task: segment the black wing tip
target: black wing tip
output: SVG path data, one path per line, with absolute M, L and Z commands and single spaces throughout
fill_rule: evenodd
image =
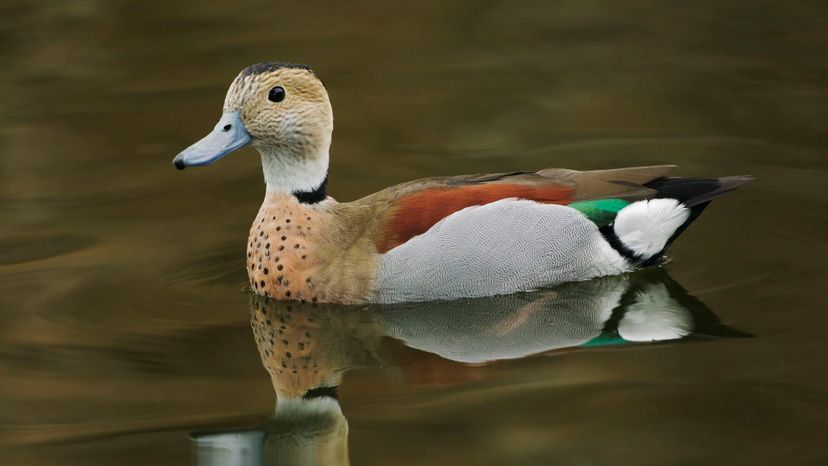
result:
M 729 191 L 730 190 L 736 189 L 750 182 L 755 180 L 755 177 L 751 175 L 738 175 L 734 176 L 721 177 L 717 179 L 721 186 Z
M 657 198 L 673 198 L 690 207 L 708 202 L 742 186 L 755 179 L 750 175 L 739 175 L 717 178 L 697 178 L 661 177 L 644 185 L 655 190 Z

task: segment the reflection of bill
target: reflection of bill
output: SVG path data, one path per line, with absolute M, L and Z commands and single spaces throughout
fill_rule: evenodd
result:
M 370 310 L 355 307 L 302 305 L 292 302 L 279 302 L 254 295 L 250 302 L 250 322 L 263 365 L 269 374 L 278 400 L 273 414 L 265 423 L 248 430 L 227 432 L 199 433 L 191 435 L 196 445 L 197 464 L 201 466 L 286 465 L 348 465 L 348 425 L 339 405 L 336 390 L 346 370 L 381 365 L 379 354 L 382 338 L 378 321 Z
M 279 400 L 274 415 L 263 424 L 247 430 L 207 433 L 197 433 L 192 435 L 196 448 L 197 465 L 202 466 L 307 465 L 348 465 L 348 425 L 336 398 L 323 395 L 316 397 Z
M 724 326 L 704 304 L 687 293 L 661 269 L 652 269 L 638 273 L 567 284 L 548 290 L 486 298 L 386 306 L 352 307 L 278 302 L 257 296 L 251 297 L 250 314 L 253 333 L 264 366 L 269 373 L 278 400 L 273 416 L 261 425 L 245 430 L 193 434 L 198 465 L 348 465 L 348 425 L 337 400 L 336 390 L 346 370 L 391 364 L 400 367 L 411 382 L 460 382 L 480 364 L 566 349 L 639 342 L 674 340 L 694 335 L 737 336 L 746 335 Z

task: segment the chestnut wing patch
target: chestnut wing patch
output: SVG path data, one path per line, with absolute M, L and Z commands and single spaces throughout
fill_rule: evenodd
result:
M 459 187 L 434 187 L 415 192 L 401 198 L 393 209 L 385 226 L 382 237 L 378 242 L 378 249 L 381 254 L 425 232 L 442 219 L 458 211 L 471 206 L 488 204 L 505 198 L 515 198 L 531 200 L 541 203 L 566 205 L 572 200 L 575 189 L 569 186 L 536 186 L 513 183 L 492 183 Z

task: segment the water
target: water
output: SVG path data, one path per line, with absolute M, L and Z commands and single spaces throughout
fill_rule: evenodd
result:
M 304 5 L 211 1 L 193 5 L 164 2 L 84 1 L 35 5 L 9 0 L 0 5 L 0 219 L 0 456 L 4 465 L 225 464 L 245 453 L 273 464 L 325 463 L 521 465 L 570 464 L 824 464 L 828 386 L 825 296 L 826 185 L 828 9 L 820 2 L 599 2 L 421 2 L 380 6 L 363 2 Z M 327 85 L 336 112 L 330 193 L 346 201 L 404 180 L 441 174 L 525 170 L 556 166 L 585 169 L 675 162 L 685 176 L 755 175 L 758 181 L 713 204 L 676 244 L 664 269 L 522 295 L 473 301 L 391 307 L 291 309 L 252 300 L 245 289 L 244 252 L 246 233 L 264 192 L 257 157 L 251 149 L 234 154 L 213 167 L 177 173 L 170 158 L 213 126 L 229 80 L 247 64 L 274 59 L 310 63 Z M 297 371 L 279 374 L 283 350 L 262 336 L 291 331 L 305 345 Z M 317 386 L 337 386 L 338 403 L 325 392 L 313 399 L 276 406 L 276 393 L 286 396 Z M 634 342 L 654 322 L 674 341 Z M 605 298 L 621 289 L 624 305 L 608 310 Z

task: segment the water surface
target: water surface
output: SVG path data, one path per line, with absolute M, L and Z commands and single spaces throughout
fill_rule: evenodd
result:
M 828 8 L 821 2 L 580 2 L 413 2 L 382 6 L 364 2 L 315 2 L 315 6 L 244 1 L 184 3 L 91 0 L 34 4 L 9 0 L 0 5 L 0 399 L 0 455 L 3 465 L 226 464 L 243 450 L 272 464 L 299 464 L 307 456 L 358 465 L 415 464 L 534 465 L 556 464 L 825 464 L 828 427 L 828 317 L 825 300 L 828 79 Z M 755 175 L 757 181 L 713 204 L 675 245 L 663 270 L 509 297 L 385 308 L 285 308 L 251 298 L 245 288 L 244 248 L 247 231 L 264 193 L 258 158 L 252 148 L 232 155 L 213 167 L 179 173 L 170 166 L 171 157 L 213 127 L 228 83 L 250 63 L 276 59 L 310 64 L 327 85 L 335 111 L 330 193 L 343 202 L 413 178 L 446 174 L 540 169 L 549 166 L 588 169 L 674 162 L 685 176 Z M 310 367 L 283 367 L 278 330 L 296 332 Z

